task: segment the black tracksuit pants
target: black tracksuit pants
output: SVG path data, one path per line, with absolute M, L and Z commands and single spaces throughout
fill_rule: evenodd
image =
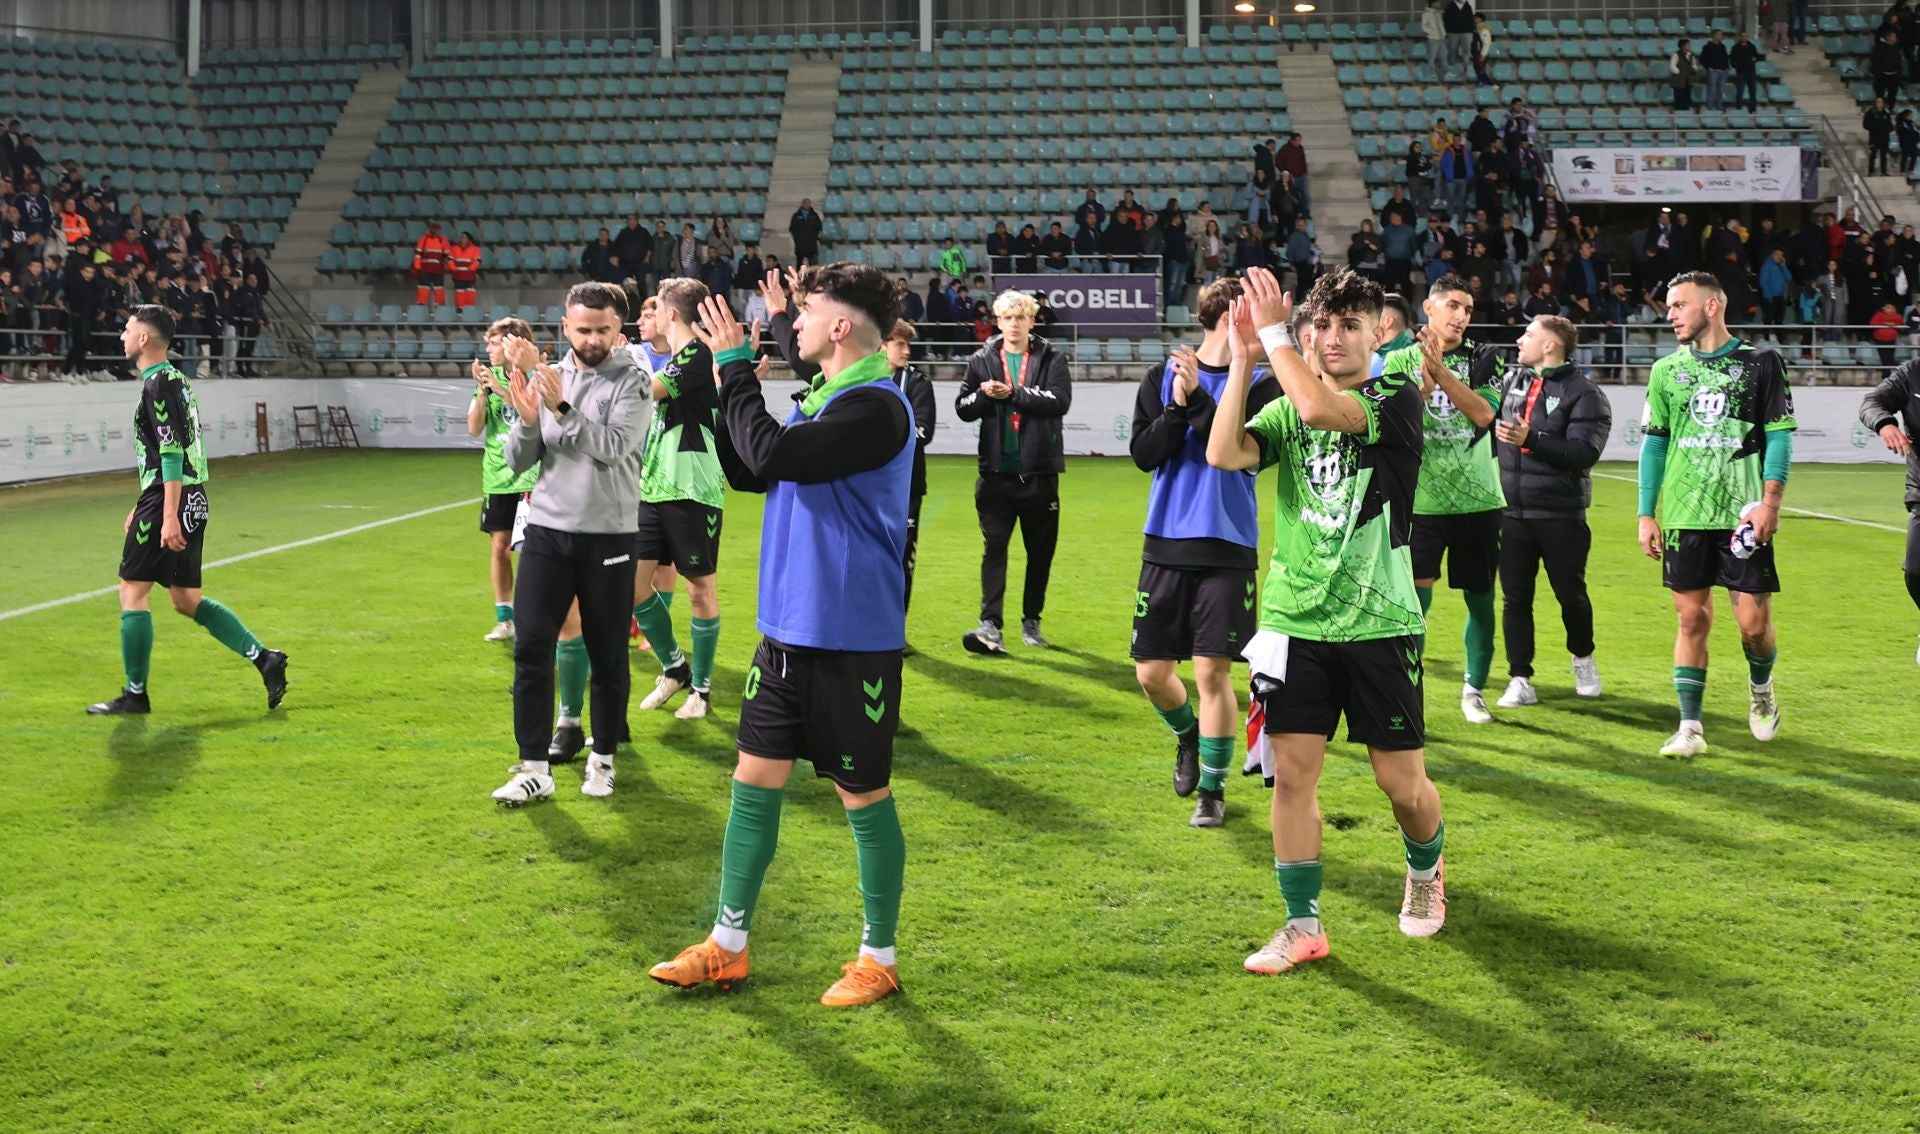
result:
M 1584 576 L 1592 539 L 1583 514 L 1545 519 L 1520 519 L 1503 514 L 1499 571 L 1503 600 L 1503 632 L 1511 677 L 1532 677 L 1535 648 L 1533 609 L 1538 569 L 1544 561 L 1549 584 L 1560 607 L 1569 655 L 1583 657 L 1593 654 L 1593 611 Z
M 919 533 L 919 524 L 923 499 L 923 495 L 913 495 L 910 499 L 910 506 L 903 563 L 905 576 L 905 595 L 906 605 L 910 608 L 915 570 L 917 563 L 917 548 Z
M 981 620 L 1003 627 L 1003 607 L 1006 585 L 1008 547 L 1017 520 L 1027 558 L 1023 597 L 1023 619 L 1036 620 L 1042 616 L 1059 529 L 1058 474 L 1009 475 L 984 472 L 976 483 L 976 507 L 983 539 Z
M 526 529 L 515 582 L 514 603 L 515 628 L 513 697 L 515 736 L 522 761 L 546 761 L 553 724 L 556 641 L 567 611 L 577 596 L 580 603 L 583 636 L 591 667 L 590 717 L 595 752 L 609 756 L 627 736 L 627 711 L 631 684 L 626 642 L 634 593 L 633 533 L 569 533 L 531 524 Z

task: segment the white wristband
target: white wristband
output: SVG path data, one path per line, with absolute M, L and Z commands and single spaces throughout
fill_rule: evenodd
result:
M 1258 333 L 1263 347 L 1269 354 L 1284 349 L 1294 348 L 1296 344 L 1290 328 L 1286 323 L 1277 323 L 1261 328 Z

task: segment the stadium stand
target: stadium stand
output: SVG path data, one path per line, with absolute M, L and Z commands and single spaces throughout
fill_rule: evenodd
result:
M 446 43 L 437 57 L 414 68 L 320 263 L 322 273 L 378 276 L 408 267 L 413 243 L 428 219 L 443 219 L 450 234 L 472 228 L 487 253 L 487 270 L 494 279 L 573 271 L 585 239 L 636 210 L 649 217 L 731 217 L 741 241 L 757 240 L 785 90 L 786 55 L 774 50 L 750 56 L 724 47 L 662 61 L 645 38 Z

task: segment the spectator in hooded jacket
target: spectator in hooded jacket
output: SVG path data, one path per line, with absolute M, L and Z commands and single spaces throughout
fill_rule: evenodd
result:
M 1899 95 L 1905 63 L 1898 45 L 1898 36 L 1894 30 L 1887 28 L 1878 38 L 1870 53 L 1869 68 L 1875 95 L 1889 108 L 1895 107 Z
M 1445 195 L 1447 212 L 1455 224 L 1463 224 L 1466 219 L 1466 209 L 1469 191 L 1477 180 L 1475 164 L 1463 140 L 1457 137 L 1439 159 L 1440 177 Z

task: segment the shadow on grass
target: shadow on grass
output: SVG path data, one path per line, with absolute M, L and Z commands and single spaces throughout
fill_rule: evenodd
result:
M 1038 791 L 1004 774 L 961 759 L 939 748 L 911 726 L 901 725 L 895 743 L 894 776 L 934 790 L 993 815 L 1015 821 L 1037 832 L 1067 836 L 1076 840 L 1105 842 L 1105 827 L 1065 798 Z
M 1045 651 L 1029 651 L 1021 655 L 1021 659 L 1075 679 L 1102 685 L 1129 696 L 1144 698 L 1132 667 L 1132 659 L 1125 656 L 1100 656 L 1076 649 L 1057 645 Z M 1193 687 L 1188 679 L 1190 695 Z
M 905 666 L 909 673 L 940 682 L 968 696 L 1018 702 L 1027 705 L 1071 710 L 1084 717 L 1114 718 L 1116 713 L 1092 707 L 1085 698 L 1030 679 L 1030 675 L 1011 665 L 1009 659 L 981 658 L 977 666 L 962 667 L 925 652 L 919 652 L 906 659 Z
M 208 736 L 258 722 L 259 716 L 155 727 L 147 715 L 133 715 L 119 718 L 106 742 L 106 754 L 114 760 L 114 773 L 96 810 L 103 812 L 146 807 L 156 798 L 179 787 L 192 772 L 201 758 L 201 745 Z
M 732 997 L 723 1002 L 733 1013 L 759 1024 L 758 1034 L 779 1043 L 802 1066 L 841 1097 L 847 1117 L 857 1115 L 885 1128 L 927 1134 L 938 1131 L 1040 1134 L 1049 1128 L 1038 1121 L 1026 1106 L 1001 1090 L 992 1067 L 944 1025 L 926 1014 L 906 991 L 865 1009 L 787 1008 L 756 996 Z M 849 1012 L 886 1015 L 901 1022 L 911 1046 L 899 1059 L 890 1054 L 863 1058 L 845 1044 Z

